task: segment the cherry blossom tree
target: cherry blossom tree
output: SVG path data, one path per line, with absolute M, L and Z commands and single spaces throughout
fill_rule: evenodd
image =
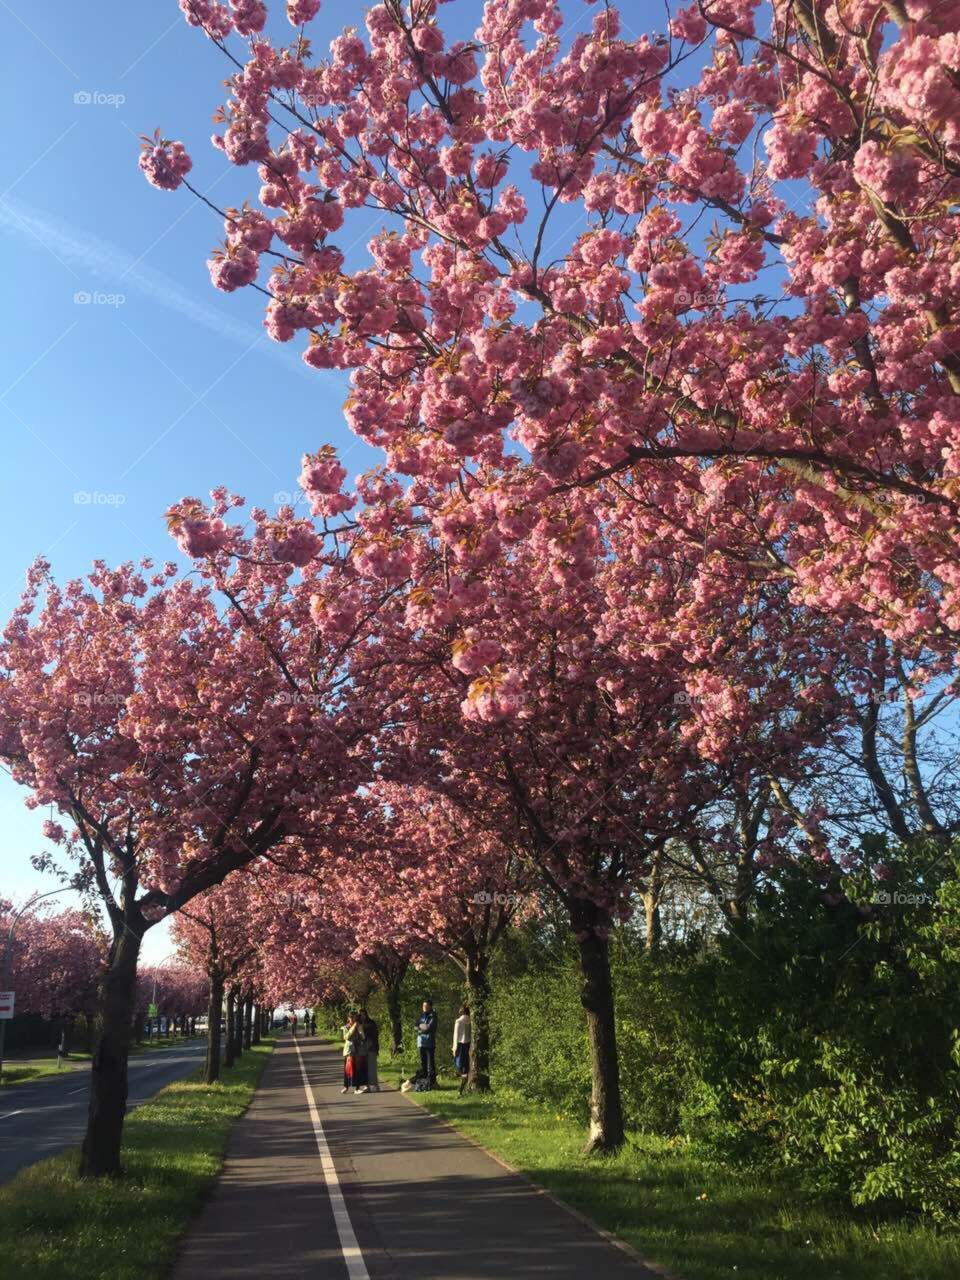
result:
M 365 795 L 365 811 L 356 843 L 347 839 L 348 856 L 323 877 L 326 887 L 333 886 L 334 913 L 352 921 L 358 937 L 357 956 L 382 980 L 396 1040 L 399 1009 L 390 1006 L 406 966 L 396 962 L 410 954 L 441 954 L 452 960 L 462 972 L 472 1020 L 470 1068 L 466 1088 L 471 1091 L 489 1089 L 490 1034 L 488 1020 L 491 960 L 507 928 L 536 912 L 533 870 L 514 849 L 509 848 L 446 797 L 426 789 L 380 782 Z M 369 949 L 369 938 L 380 939 L 377 949 Z
M 95 1009 L 97 984 L 106 955 L 105 937 L 90 916 L 78 909 L 56 913 L 26 912 L 18 921 L 11 954 L 11 975 L 16 994 L 18 1012 L 39 1014 L 46 1018 L 58 1017 L 67 1018 L 80 1014 L 91 1016 Z M 0 899 L 0 937 L 6 936 L 14 908 L 11 902 Z
M 957 475 L 960 390 L 952 207 L 960 170 L 960 25 L 953 8 L 924 0 L 700 0 L 626 29 L 613 5 L 598 6 L 586 30 L 575 2 L 513 0 L 477 5 L 474 37 L 450 41 L 437 0 L 385 0 L 367 10 L 364 34 L 351 29 L 332 41 L 328 58 L 314 56 L 318 4 L 289 5 L 290 41 L 268 21 L 268 6 L 182 0 L 183 14 L 224 56 L 232 70 L 214 144 L 235 165 L 257 167 L 256 202 L 223 211 L 225 240 L 209 262 L 218 289 L 263 288 L 268 332 L 278 342 L 304 337 L 309 366 L 352 370 L 347 421 L 401 473 L 441 481 L 523 449 L 531 459 L 530 485 L 598 486 L 608 495 L 657 492 L 670 506 L 696 507 L 706 493 L 739 505 L 752 492 L 767 576 L 786 575 L 797 603 L 832 610 L 854 607 L 894 643 L 922 639 L 954 654 L 958 604 Z M 188 183 L 194 165 L 182 142 L 147 140 L 140 168 L 162 190 Z M 370 225 L 371 211 L 380 222 L 361 261 L 336 246 Z
M 15 779 L 29 789 L 29 805 L 52 804 L 68 823 L 47 822 L 45 834 L 79 860 L 78 882 L 95 888 L 109 916 L 112 941 L 100 999 L 101 1032 L 94 1058 L 89 1121 L 80 1164 L 85 1176 L 118 1172 L 126 1089 L 126 1070 L 139 950 L 145 932 L 238 869 L 280 847 L 291 834 L 325 826 L 332 797 L 357 785 L 362 757 L 352 755 L 364 720 L 352 710 L 336 669 L 341 640 L 326 648 L 316 627 L 307 628 L 308 603 L 287 590 L 290 565 L 249 566 L 224 585 L 223 612 L 208 582 L 176 579 L 173 564 L 147 577 L 130 564 L 113 571 L 99 563 L 88 578 L 58 588 L 39 561 L 0 646 L 0 755 Z
M 305 340 L 308 366 L 351 371 L 347 421 L 368 443 L 384 448 L 389 471 L 362 479 L 358 512 L 331 450 L 305 456 L 301 481 L 317 526 L 287 510 L 258 520 L 262 550 L 303 566 L 313 622 L 351 647 L 351 677 L 382 688 L 379 774 L 441 795 L 535 863 L 544 888 L 561 899 L 578 942 L 593 1061 L 592 1147 L 611 1149 L 623 1139 L 607 940 L 612 923 L 655 883 L 658 860 L 686 832 L 725 851 L 733 838 L 709 815 L 725 802 L 746 812 L 743 885 L 755 874 L 758 850 L 781 831 L 785 796 L 815 748 L 854 712 L 834 676 L 838 663 L 867 669 L 870 641 L 893 645 L 921 684 L 955 677 L 958 591 L 957 456 L 960 359 L 954 315 L 952 206 L 958 174 L 958 21 L 949 7 L 812 0 L 703 0 L 666 16 L 662 30 L 624 34 L 615 7 L 597 8 L 590 31 L 567 31 L 556 0 L 503 0 L 483 6 L 474 40 L 449 42 L 434 1 L 384 0 L 317 61 L 307 35 L 317 4 L 289 7 L 296 34 L 287 45 L 266 35 L 267 7 L 182 0 L 183 13 L 234 65 L 215 143 L 236 165 L 257 165 L 258 201 L 222 212 L 226 239 L 209 264 L 217 288 L 262 287 L 271 337 Z M 185 503 L 172 516 L 191 550 L 222 556 L 232 539 L 220 512 Z M 146 142 L 140 168 L 158 188 L 190 187 L 188 150 L 159 136 Z M 312 584 L 310 564 L 332 517 L 345 529 L 335 577 Z M 367 259 L 347 259 L 332 237 L 371 224 Z M 768 810 L 771 790 L 780 814 L 751 834 L 756 803 Z
M 146 1016 L 150 1006 L 155 1003 L 158 1013 L 166 1018 L 172 1030 L 187 1034 L 193 1019 L 207 1008 L 209 985 L 203 968 L 189 963 L 169 962 L 152 969 L 139 970 L 135 1000 L 135 1018 L 138 1024 Z

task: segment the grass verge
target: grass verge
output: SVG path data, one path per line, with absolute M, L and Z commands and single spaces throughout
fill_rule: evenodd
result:
M 49 1077 L 72 1073 L 79 1068 L 68 1065 L 58 1069 L 56 1057 L 21 1060 L 8 1060 L 4 1062 L 2 1078 L 0 1085 L 3 1089 Z M 82 1068 L 89 1066 L 89 1055 L 84 1055 L 79 1061 Z M 68 1063 L 78 1060 L 68 1059 Z
M 754 1176 L 709 1162 L 690 1148 L 679 1149 L 660 1139 L 636 1136 L 616 1158 L 584 1158 L 580 1152 L 585 1135 L 576 1124 L 507 1092 L 459 1098 L 455 1087 L 441 1084 L 439 1090 L 410 1096 L 637 1250 L 685 1280 L 883 1280 L 956 1280 L 960 1273 L 960 1238 L 920 1223 L 872 1222 L 806 1194 L 786 1177 Z
M 6 1280 L 150 1280 L 166 1275 L 179 1238 L 219 1172 L 230 1126 L 248 1106 L 272 1048 L 272 1040 L 251 1049 L 215 1086 L 205 1086 L 194 1077 L 171 1084 L 128 1116 L 124 1128 L 123 1177 L 83 1182 L 76 1174 L 77 1152 L 74 1148 L 23 1170 L 0 1189 L 0 1272 Z
M 0 1087 L 4 1088 L 66 1074 L 89 1067 L 92 1057 L 89 1052 L 71 1051 L 62 1068 L 58 1068 L 56 1054 L 30 1059 L 5 1059 Z M 198 1038 L 178 1037 L 157 1038 L 131 1045 L 130 1056 L 134 1057 L 156 1050 L 195 1044 Z

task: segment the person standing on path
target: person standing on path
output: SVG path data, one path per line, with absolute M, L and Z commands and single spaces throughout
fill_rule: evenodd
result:
M 435 1056 L 438 1019 L 430 1000 L 423 1000 L 422 1012 L 416 1024 L 417 1043 L 420 1055 L 421 1073 L 432 1089 L 436 1084 L 436 1069 Z
M 378 1074 L 379 1034 L 378 1024 L 363 1009 L 361 1012 L 363 1033 L 366 1046 L 366 1082 L 369 1091 L 380 1091 Z
M 340 1093 L 346 1094 L 351 1087 L 355 1087 L 356 1053 L 357 1040 L 356 1033 L 356 1025 L 353 1014 L 349 1013 L 347 1017 L 347 1021 L 341 1028 L 344 1041 L 343 1048 L 343 1086 Z
M 461 1094 L 469 1072 L 469 1067 L 471 1036 L 471 1024 L 469 1007 L 465 1004 L 460 1007 L 459 1014 L 454 1025 L 452 1050 L 457 1072 L 461 1079 Z
M 341 1092 L 346 1094 L 352 1086 L 356 1095 L 367 1091 L 365 1047 L 359 1013 L 350 1013 L 347 1025 L 343 1028 L 344 1036 L 344 1082 Z
M 291 1017 L 292 1034 L 294 1038 L 296 1038 L 297 1032 L 298 1020 L 298 1016 L 294 1010 Z

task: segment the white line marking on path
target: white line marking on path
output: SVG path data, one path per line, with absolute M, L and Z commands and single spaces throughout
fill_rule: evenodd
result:
M 7 1113 L 3 1114 L 0 1118 L 0 1120 L 12 1117 L 24 1113 L 24 1109 L 20 1109 Z
M 295 1039 L 295 1046 L 321 1162 L 342 1253 L 350 1280 L 369 1280 L 369 1275 L 353 1227 L 342 1192 L 337 1172 L 322 1125 L 299 1045 Z

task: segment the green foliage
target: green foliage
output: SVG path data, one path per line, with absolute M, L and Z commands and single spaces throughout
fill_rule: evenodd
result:
M 941 1221 L 956 1217 L 960 1204 L 960 852 L 924 845 L 896 851 L 877 840 L 863 842 L 874 864 L 883 864 L 887 880 L 865 872 L 828 885 L 818 881 L 818 867 L 785 867 L 767 880 L 739 931 L 696 938 L 682 946 L 666 944 L 649 956 L 635 927 L 618 930 L 611 943 L 624 1111 L 630 1131 L 693 1144 L 701 1157 L 753 1172 L 788 1169 L 812 1191 L 879 1214 L 919 1212 Z M 587 1118 L 590 1087 L 589 1055 L 575 949 L 559 917 L 530 923 L 506 938 L 491 971 L 492 1080 L 495 1090 L 519 1096 L 579 1125 Z M 433 998 L 439 1014 L 438 1066 L 448 1066 L 446 1037 L 463 994 L 462 976 L 450 962 L 435 961 L 409 973 L 401 991 L 407 1045 L 397 1072 L 412 1072 L 417 1058 L 409 1031 L 425 994 Z M 382 997 L 375 992 L 369 1003 L 380 1020 L 387 1016 Z
M 638 1250 L 686 1280 L 874 1280 L 954 1280 L 960 1273 L 960 1239 L 928 1223 L 905 1220 L 869 1220 L 863 1213 L 852 1214 L 830 1198 L 802 1185 L 794 1171 L 778 1168 L 748 1171 L 706 1159 L 695 1143 L 635 1133 L 617 1157 L 584 1157 L 581 1124 L 529 1101 L 510 1088 L 489 1095 L 460 1097 L 452 1087 L 413 1097 L 415 1102 L 453 1122 L 458 1128 Z
M 956 1031 L 960 1018 L 960 967 L 943 942 L 955 929 L 956 908 L 935 905 L 942 888 L 955 885 L 953 861 L 921 848 L 885 858 L 892 874 L 879 891 L 869 878 L 825 895 L 801 868 L 783 872 L 760 896 L 750 926 L 694 960 L 683 979 L 690 1017 L 687 1035 L 700 1077 L 699 1104 L 684 1114 L 681 1130 L 728 1158 L 777 1161 L 800 1169 L 811 1184 L 881 1210 L 917 1209 L 937 1217 L 951 1215 L 960 1205 L 960 1153 L 957 1146 L 960 1093 Z
M 265 1041 L 252 1049 L 212 1087 L 192 1079 L 173 1083 L 127 1117 L 124 1128 L 123 1177 L 81 1181 L 77 1174 L 78 1152 L 70 1150 L 24 1169 L 0 1189 L 0 1234 L 3 1280 L 156 1280 L 168 1274 L 177 1240 L 219 1172 L 229 1128 L 248 1106 L 273 1044 Z

